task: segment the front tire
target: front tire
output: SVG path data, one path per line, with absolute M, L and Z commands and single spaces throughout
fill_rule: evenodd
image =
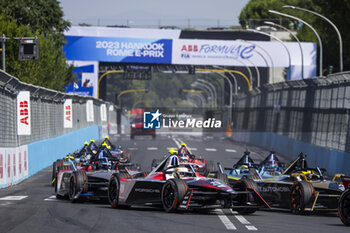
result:
M 82 198 L 78 196 L 82 193 L 88 192 L 87 191 L 87 177 L 85 172 L 83 171 L 74 171 L 71 176 L 69 184 L 69 198 L 73 203 L 81 201 L 82 199 Z
M 349 226 L 350 226 L 350 189 L 347 189 L 341 196 L 339 201 L 338 208 L 338 213 L 340 218 L 344 225 Z
M 57 161 L 53 162 L 52 178 L 51 185 L 54 187 L 56 185 L 57 179 L 57 172 L 58 174 L 57 169 L 57 162 L 55 162 Z
M 113 174 L 110 179 L 109 181 L 108 190 L 108 200 L 112 208 L 116 208 L 118 207 L 119 199 L 119 187 L 120 183 L 119 178 L 117 174 Z
M 258 191 L 258 185 L 250 178 L 246 176 L 243 176 L 242 178 L 235 183 L 234 188 L 239 190 L 242 191 L 246 191 L 250 189 L 254 189 L 257 193 Z M 253 213 L 257 211 L 259 209 L 257 208 L 244 208 L 236 210 L 239 214 L 244 215 L 248 215 Z M 248 202 L 254 202 L 254 195 L 252 194 L 248 194 L 243 197 L 241 201 L 245 202 L 244 204 Z
M 295 214 L 303 214 L 305 213 L 305 209 L 307 205 L 311 201 L 315 191 L 313 186 L 310 182 L 302 181 L 300 182 L 295 182 L 292 187 L 290 197 L 290 204 L 291 212 Z
M 178 179 L 169 179 L 163 186 L 161 193 L 161 198 L 164 210 L 169 213 L 170 212 L 176 212 L 177 210 L 188 190 L 188 187 L 184 180 Z

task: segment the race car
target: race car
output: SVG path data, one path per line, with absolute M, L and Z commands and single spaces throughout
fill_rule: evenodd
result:
M 298 157 L 282 172 L 282 175 L 276 177 L 265 179 L 259 179 L 255 180 L 259 188 L 262 197 L 273 207 L 285 208 L 290 209 L 293 213 L 298 214 L 315 211 L 337 211 L 338 204 L 338 200 L 341 194 L 344 190 L 344 185 L 336 179 L 340 175 L 335 175 L 331 181 L 324 175 L 325 169 L 319 168 L 311 168 L 307 165 L 306 154 L 300 153 Z
M 281 175 L 284 168 L 284 164 L 280 162 L 278 158 L 275 153 L 276 152 L 271 151 L 269 155 L 259 164 L 255 163 L 251 157 L 249 151 L 245 151 L 244 154 L 238 162 L 234 164 L 232 168 L 225 168 L 225 173 L 228 177 L 230 183 L 233 184 L 243 176 L 249 176 L 253 179 L 258 180 L 275 177 Z
M 221 179 L 208 178 L 200 175 L 196 172 L 191 164 L 181 164 L 178 160 L 178 156 L 169 154 L 162 162 L 147 175 L 141 176 L 138 174 L 134 175 L 127 171 L 123 171 L 113 173 L 109 181 L 108 190 L 108 199 L 111 207 L 115 208 L 136 205 L 147 205 L 162 206 L 166 212 L 172 212 L 201 209 L 226 208 L 231 208 L 242 214 L 249 214 L 253 213 L 262 206 L 270 207 L 259 194 L 255 182 L 248 178 L 244 178 L 232 188 Z
M 346 189 L 342 194 L 339 200 L 338 207 L 338 214 L 340 218 L 344 225 L 349 226 L 350 226 L 350 176 L 341 176 L 342 181 Z
M 107 187 L 110 176 L 115 172 L 119 172 L 119 170 L 128 170 L 130 174 L 143 173 L 136 169 L 134 164 L 121 161 L 117 158 L 113 157 L 104 157 L 102 158 L 96 155 L 90 159 L 87 163 L 78 166 L 70 159 L 63 161 L 63 167 L 59 169 L 56 180 L 55 191 L 57 198 L 69 197 L 72 202 L 82 201 L 86 199 L 102 199 L 107 197 Z
M 117 146 L 113 145 L 110 141 L 108 136 L 105 136 L 104 140 L 102 141 L 101 145 L 105 143 L 106 144 L 110 147 L 110 153 L 115 157 L 117 157 L 128 160 L 127 161 L 127 162 L 131 162 L 131 160 L 130 153 L 127 153 L 126 149 L 122 148 L 123 147 L 119 145 Z
M 208 176 L 210 170 L 213 170 L 214 165 L 213 161 L 208 161 L 204 159 L 200 158 L 198 158 L 190 152 L 187 148 L 185 143 L 182 143 L 180 148 L 177 151 L 170 147 L 169 154 L 177 155 L 179 160 L 181 164 L 190 164 L 194 167 L 195 171 L 204 176 Z M 159 159 L 153 159 L 152 162 L 151 169 L 153 169 L 162 161 Z

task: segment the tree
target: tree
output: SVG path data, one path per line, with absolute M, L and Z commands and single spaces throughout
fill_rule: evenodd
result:
M 36 30 L 35 32 L 28 26 L 22 25 L 18 25 L 16 21 L 4 13 L 0 13 L 0 26 L 1 32 L 5 34 L 8 37 L 33 37 L 37 36 L 39 40 L 39 60 L 27 61 L 19 61 L 18 59 L 19 45 L 18 40 L 10 40 L 6 41 L 6 70 L 7 72 L 25 82 L 49 88 L 62 91 L 67 79 L 72 77 L 71 71 L 72 67 L 68 66 L 60 46 L 58 49 L 54 39 L 51 35 L 45 36 Z
M 289 19 L 268 13 L 269 9 L 280 11 L 293 15 L 304 20 L 312 25 L 319 33 L 323 43 L 324 55 L 324 65 L 326 68 L 330 66 L 338 67 L 339 71 L 339 44 L 337 36 L 333 28 L 325 21 L 320 18 L 309 13 L 294 10 L 284 9 L 281 7 L 284 5 L 292 5 L 318 12 L 331 20 L 334 24 L 338 26 L 343 38 L 344 70 L 350 70 L 350 56 L 348 55 L 350 51 L 350 34 L 347 29 L 350 27 L 350 20 L 345 20 L 350 9 L 350 2 L 346 0 L 331 1 L 321 0 L 251 0 L 242 10 L 239 17 L 242 26 L 244 26 L 246 21 L 250 19 L 267 19 L 274 20 L 283 19 L 285 23 L 291 22 Z M 318 42 L 313 32 L 308 27 L 303 27 L 298 30 L 297 36 L 303 41 L 307 41 Z
M 58 90 L 63 90 L 64 85 L 73 79 L 72 71 L 74 67 L 66 65 L 66 60 L 62 50 L 63 46 L 65 42 L 63 33 L 71 23 L 63 19 L 63 13 L 57 0 L 2 0 L 0 3 L 0 31 L 8 37 L 32 37 L 37 36 L 39 40 L 39 60 L 35 61 L 18 61 L 18 41 L 8 40 L 6 43 L 6 71 L 22 80 L 22 81 Z

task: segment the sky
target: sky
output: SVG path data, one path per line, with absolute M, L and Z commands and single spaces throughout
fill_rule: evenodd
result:
M 80 23 L 86 23 L 94 25 L 127 25 L 134 26 L 141 25 L 182 26 L 194 26 L 198 25 L 217 26 L 238 25 L 238 19 L 241 9 L 246 5 L 249 0 L 58 0 L 64 12 L 64 18 L 70 20 L 74 26 Z

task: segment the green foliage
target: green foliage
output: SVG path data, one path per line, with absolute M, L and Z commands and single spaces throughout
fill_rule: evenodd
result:
M 7 72 L 25 82 L 53 89 L 62 91 L 65 84 L 72 80 L 72 71 L 73 67 L 66 64 L 66 60 L 62 51 L 62 47 L 64 43 L 63 31 L 69 26 L 69 22 L 62 19 L 63 13 L 56 0 L 2 0 L 0 3 L 0 32 L 8 37 L 38 37 L 39 41 L 39 59 L 31 61 L 18 61 L 19 44 L 19 40 L 6 40 L 6 70 Z
M 323 43 L 324 55 L 324 65 L 326 68 L 331 65 L 335 67 L 339 67 L 339 43 L 337 35 L 335 31 L 329 23 L 319 17 L 306 12 L 289 9 L 283 9 L 282 5 L 292 5 L 311 10 L 319 13 L 330 19 L 339 29 L 343 39 L 344 70 L 350 70 L 350 33 L 348 29 L 350 26 L 350 20 L 345 20 L 349 17 L 347 15 L 350 11 L 350 2 L 346 0 L 329 1 L 325 0 L 251 0 L 243 9 L 240 14 L 239 19 L 243 28 L 245 25 L 246 21 L 255 21 L 251 19 L 270 19 L 268 20 L 284 19 L 285 24 L 291 21 L 273 14 L 268 13 L 269 9 L 274 10 L 293 15 L 304 20 L 313 26 L 319 33 Z M 307 41 L 318 42 L 313 32 L 304 25 L 298 32 L 297 36 L 303 41 Z

